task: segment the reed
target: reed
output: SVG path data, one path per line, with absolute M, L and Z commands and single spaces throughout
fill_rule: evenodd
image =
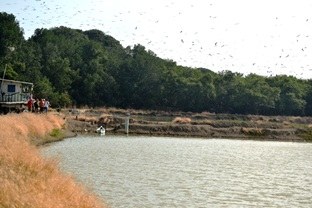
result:
M 99 207 L 105 207 L 105 205 L 81 185 L 76 183 L 72 177 L 63 173 L 59 170 L 57 161 L 49 159 L 49 160 L 42 158 L 37 148 L 29 143 L 29 138 L 33 136 L 38 137 L 43 137 L 54 129 L 62 128 L 64 121 L 61 117 L 52 114 L 44 115 L 37 115 L 29 113 L 16 114 L 0 116 L 0 143 L 1 141 L 0 150 L 0 207 L 32 207 L 37 208 L 48 207 L 55 208 L 80 207 L 84 208 Z

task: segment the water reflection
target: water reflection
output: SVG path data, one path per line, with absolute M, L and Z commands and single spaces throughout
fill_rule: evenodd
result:
M 268 142 L 233 140 L 205 139 L 158 138 L 154 137 L 107 137 L 81 137 L 69 139 L 44 148 L 43 153 L 49 156 L 57 156 L 61 158 L 61 164 L 62 168 L 93 189 L 93 190 L 113 207 L 311 207 L 312 187 L 312 144 L 277 142 Z

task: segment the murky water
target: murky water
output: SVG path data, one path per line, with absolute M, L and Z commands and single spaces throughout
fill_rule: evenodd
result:
M 246 141 L 238 140 L 165 138 L 157 137 L 126 137 L 107 136 L 103 137 L 81 137 L 69 139 L 43 148 L 43 154 L 49 157 L 56 156 L 60 158 L 60 164 L 63 170 L 74 175 L 77 179 L 85 184 L 114 208 L 125 207 L 230 207 L 312 207 L 312 144 L 277 142 Z

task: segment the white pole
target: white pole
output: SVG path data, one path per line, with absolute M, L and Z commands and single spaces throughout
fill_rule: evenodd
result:
M 0 88 L 1 94 L 2 92 L 3 79 L 4 79 L 7 67 L 7 64 L 5 64 L 5 66 L 2 80 Z M 15 47 L 11 46 L 10 46 L 7 48 L 11 51 L 9 52 L 13 52 L 15 49 Z
M 126 117 L 125 120 L 125 129 L 127 136 L 129 132 L 129 118 L 131 117 Z
M 5 66 L 2 80 L 0 88 L 1 94 L 2 92 L 3 81 L 4 79 L 7 67 L 7 64 L 5 64 Z
M 3 74 L 3 78 L 1 79 L 4 79 L 7 67 L 7 64 L 5 64 L 4 73 Z

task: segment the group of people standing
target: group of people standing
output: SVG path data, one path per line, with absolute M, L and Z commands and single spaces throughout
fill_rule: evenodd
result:
M 29 98 L 27 103 L 28 111 L 30 112 L 41 113 L 45 113 L 43 112 L 47 113 L 50 106 L 50 102 L 48 100 L 44 99 L 37 99 Z

